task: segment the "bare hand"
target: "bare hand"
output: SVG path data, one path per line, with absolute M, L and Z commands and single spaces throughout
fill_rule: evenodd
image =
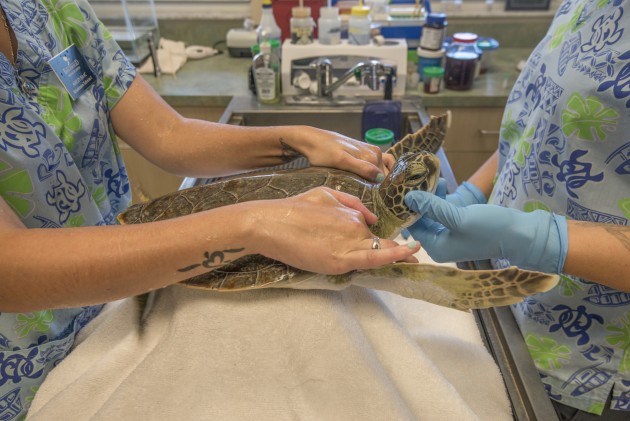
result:
M 356 140 L 338 133 L 307 126 L 301 126 L 299 130 L 299 141 L 295 141 L 298 137 L 286 140 L 290 145 L 308 158 L 309 162 L 314 166 L 332 167 L 353 172 L 369 180 L 377 180 L 378 174 L 386 175 L 394 162 L 393 156 L 382 153 L 379 147 Z
M 356 197 L 327 188 L 321 187 L 287 199 L 257 202 L 256 227 L 254 231 L 256 252 L 304 270 L 326 274 L 341 274 L 352 270 L 378 267 L 395 261 L 418 262 L 412 255 L 419 250 L 419 243 L 410 248 L 406 245 L 400 245 L 393 240 L 381 239 L 381 249 L 372 249 L 374 235 L 369 231 L 368 224 L 376 223 L 377 217 L 364 206 Z

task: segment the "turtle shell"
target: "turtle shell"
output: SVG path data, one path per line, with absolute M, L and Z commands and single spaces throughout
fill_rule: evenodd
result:
M 373 212 L 375 208 L 370 191 L 374 188 L 374 184 L 350 172 L 322 167 L 308 167 L 296 170 L 274 170 L 250 174 L 243 174 L 168 194 L 143 204 L 133 205 L 118 216 L 119 221 L 124 224 L 137 224 L 167 219 L 252 200 L 280 199 L 296 195 L 320 186 L 324 186 L 356 196 Z

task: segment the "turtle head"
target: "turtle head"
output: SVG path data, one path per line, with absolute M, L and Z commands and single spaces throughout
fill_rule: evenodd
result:
M 440 162 L 436 155 L 427 151 L 405 154 L 399 158 L 389 174 L 379 186 L 379 193 L 386 209 L 387 209 L 398 219 L 403 221 L 401 226 L 395 228 L 399 231 L 415 222 L 419 216 L 408 208 L 404 202 L 404 198 L 407 193 L 412 191 L 419 190 L 435 192 L 439 178 L 440 172 Z

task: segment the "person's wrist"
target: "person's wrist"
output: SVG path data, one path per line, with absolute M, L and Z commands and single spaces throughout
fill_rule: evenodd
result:
M 522 238 L 517 239 L 515 246 L 518 248 L 509 260 L 514 264 L 525 269 L 534 270 L 542 272 L 559 274 L 563 269 L 568 249 L 568 231 L 566 218 L 553 213 L 541 210 L 524 213 L 521 221 L 515 221 L 515 225 L 522 225 L 514 229 L 529 232 L 529 240 Z M 527 244 L 529 241 L 529 248 L 521 251 L 521 244 Z
M 268 234 L 267 235 L 265 211 L 267 205 L 266 201 L 255 201 L 257 206 L 253 206 L 255 202 L 243 202 L 232 207 L 233 220 L 239 222 L 232 226 L 233 238 L 236 244 L 242 245 L 245 249 L 246 254 L 263 254 L 262 249 L 267 240 Z
M 454 193 L 446 196 L 446 200 L 455 205 L 464 207 L 469 205 L 478 204 L 486 204 L 487 200 L 485 196 L 481 190 L 473 184 L 465 180 L 463 183 L 459 185 Z
M 471 201 L 474 200 L 471 204 L 487 204 L 487 199 L 482 191 L 475 185 L 467 181 L 464 181 L 461 186 L 468 192 Z

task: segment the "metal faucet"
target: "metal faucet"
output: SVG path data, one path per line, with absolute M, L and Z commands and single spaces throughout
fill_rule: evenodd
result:
M 357 64 L 350 69 L 335 82 L 332 81 L 332 65 L 330 60 L 326 58 L 319 58 L 310 63 L 310 66 L 315 68 L 315 77 L 317 89 L 316 93 L 318 97 L 332 97 L 332 93 L 351 78 L 356 77 L 362 84 L 366 85 L 372 90 L 376 90 L 380 89 L 380 81 L 381 77 L 385 77 L 385 88 L 384 99 L 392 99 L 393 85 L 396 78 L 396 66 L 382 63 L 377 60 L 371 60 L 367 62 L 361 62 Z

